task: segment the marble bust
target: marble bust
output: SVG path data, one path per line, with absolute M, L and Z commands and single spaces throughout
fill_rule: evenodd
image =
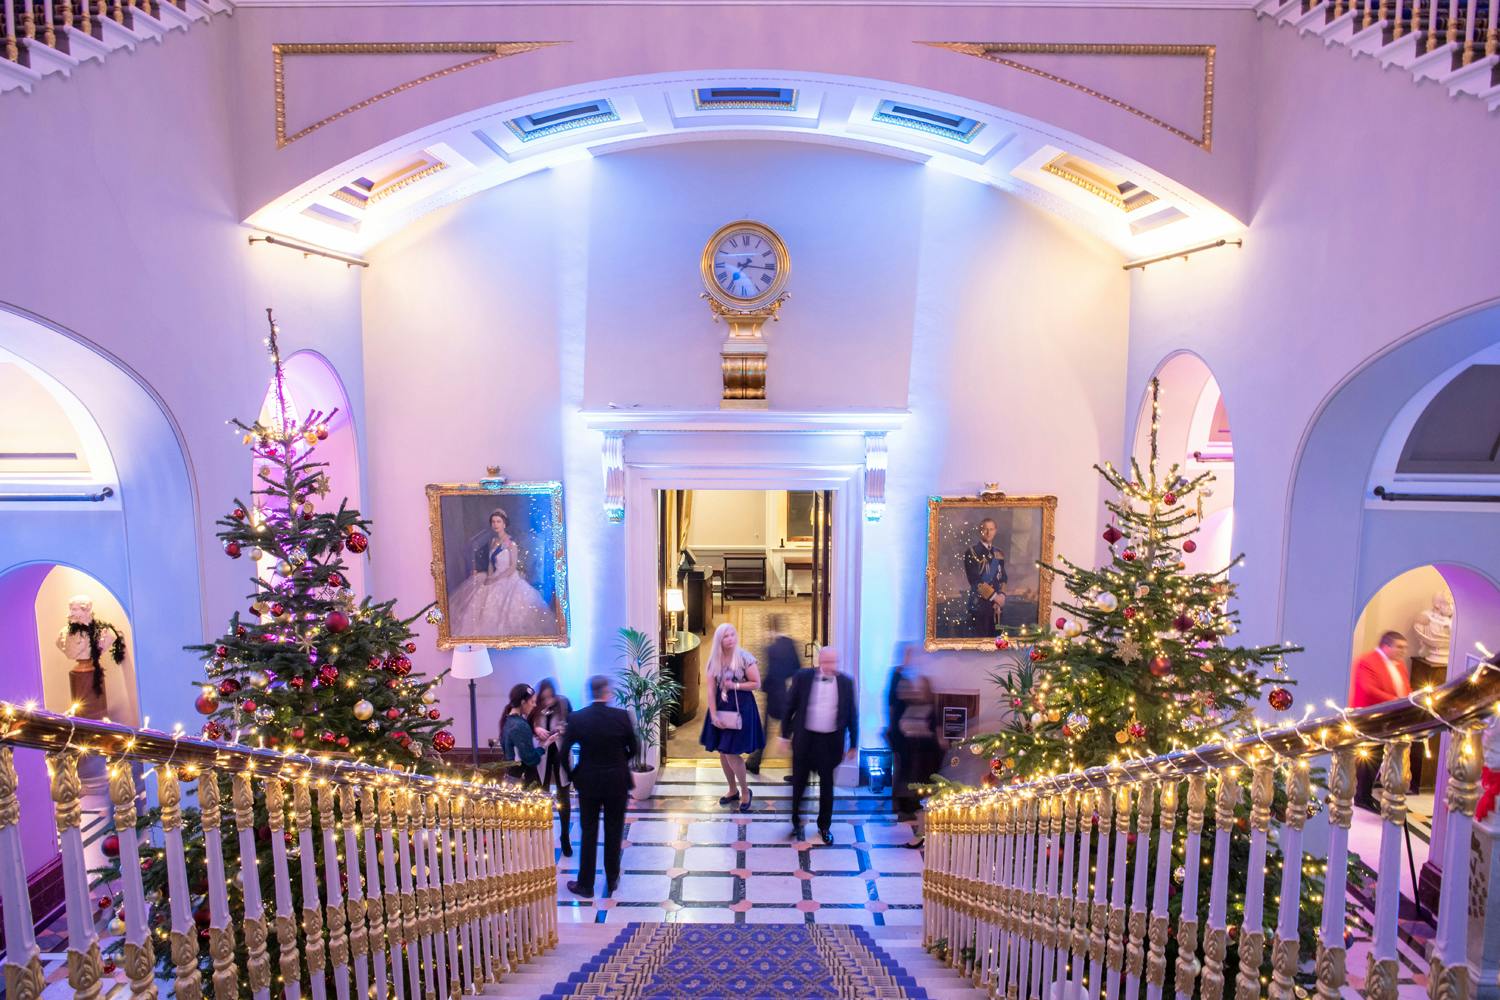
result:
M 1417 617 L 1413 624 L 1413 630 L 1419 641 L 1417 655 L 1435 666 L 1445 666 L 1448 662 L 1450 653 L 1451 633 L 1454 609 L 1452 599 L 1444 592 L 1433 596 L 1431 607 Z

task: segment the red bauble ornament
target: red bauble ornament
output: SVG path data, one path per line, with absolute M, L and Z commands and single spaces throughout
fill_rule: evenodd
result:
M 1061 729 L 1062 735 L 1066 738 L 1071 738 L 1073 734 L 1070 725 L 1064 724 Z
M 1196 551 L 1197 543 L 1192 539 L 1186 539 L 1182 545 L 1182 550 L 1186 553 L 1192 553 Z
M 120 849 L 120 840 L 118 836 L 112 834 L 105 837 L 101 843 L 101 849 L 103 854 L 107 857 L 118 857 Z
M 329 743 L 335 742 L 335 734 L 330 731 L 325 730 L 319 734 L 319 738 L 322 742 Z
M 400 718 L 402 713 L 398 708 L 393 707 L 386 710 L 385 715 L 388 720 L 394 721 Z
M 268 746 L 273 747 L 279 746 L 280 742 L 279 737 L 273 735 L 268 737 L 266 741 Z
M 224 544 L 224 551 L 230 558 L 239 558 L 241 555 L 241 545 L 236 541 L 229 541 Z
M 385 662 L 383 658 L 379 656 L 371 656 L 368 661 L 368 665 L 370 669 L 380 669 L 385 666 Z
M 342 587 L 344 583 L 342 576 L 336 572 L 330 572 L 328 576 L 328 581 L 331 586 L 336 587 Z
M 404 731 L 396 731 L 391 734 L 391 738 L 398 742 L 410 741 L 409 735 Z
M 1149 669 L 1152 675 L 1158 677 L 1163 677 L 1169 675 L 1172 671 L 1172 661 L 1167 657 L 1162 654 L 1152 658 L 1149 664 Z
M 1045 652 L 1039 648 L 1034 647 L 1028 654 L 1030 661 L 1037 662 L 1045 658 Z
M 394 677 L 387 680 L 386 685 L 388 689 L 395 690 L 400 684 L 399 679 Z
M 441 712 L 436 709 L 432 709 L 427 712 L 427 717 L 431 720 L 435 721 L 441 719 Z
M 1121 555 L 1122 559 L 1128 562 L 1133 562 L 1136 558 L 1136 553 L 1130 549 L 1126 549 Z
M 220 658 L 224 658 L 228 656 L 228 646 L 221 644 L 215 647 L 215 655 Z
M 1294 700 L 1290 691 L 1283 687 L 1275 687 L 1268 693 L 1268 702 L 1275 711 L 1285 711 L 1291 707 Z
M 1169 492 L 1164 495 L 1163 500 L 1166 505 L 1169 506 L 1175 505 L 1177 501 L 1177 496 L 1173 492 Z
M 299 726 L 291 730 L 290 735 L 294 740 L 302 740 L 305 736 L 305 730 Z
M 235 507 L 231 512 L 231 517 L 238 521 L 243 521 L 246 516 L 246 511 L 240 507 Z
M 338 746 L 342 748 L 346 748 L 350 745 L 350 741 L 348 735 L 340 735 L 336 741 Z
M 1127 606 L 1122 613 L 1125 619 L 1130 620 L 1134 618 L 1138 613 L 1137 609 L 1133 606 Z
M 329 431 L 324 427 L 319 426 L 316 430 L 315 433 L 316 438 L 320 441 L 326 440 L 329 435 Z
M 330 685 L 337 681 L 339 676 L 339 672 L 337 668 L 331 665 L 325 665 L 318 670 L 318 680 L 325 685 Z
M 246 635 L 248 630 L 243 626 L 237 626 L 235 630 L 236 637 L 242 637 Z
M 1191 631 L 1194 626 L 1194 620 L 1188 615 L 1184 613 L 1175 617 L 1173 621 L 1173 627 L 1178 631 L 1184 633 Z
M 1068 620 L 1064 617 L 1058 617 L 1055 621 L 1055 627 L 1060 630 L 1066 626 Z
M 445 753 L 453 749 L 455 742 L 455 738 L 451 732 L 444 730 L 440 730 L 432 736 L 432 745 L 435 750 L 440 753 Z
M 406 676 L 412 671 L 412 664 L 410 659 L 405 656 L 398 656 L 395 661 L 392 670 L 399 676 Z
M 224 734 L 223 729 L 216 721 L 208 721 L 202 728 L 202 734 L 205 739 L 212 741 L 216 741 L 222 738 Z
M 1128 733 L 1131 739 L 1137 740 L 1144 739 L 1147 734 L 1146 726 L 1141 721 L 1133 721 L 1128 728 Z
M 217 711 L 219 707 L 219 701 L 216 693 L 203 692 L 199 695 L 195 701 L 195 707 L 198 712 L 205 715 L 210 715 Z
M 1007 637 L 1003 636 L 998 636 L 995 640 L 995 647 L 999 650 L 1009 649 L 1010 643 Z
M 1112 546 L 1123 538 L 1123 534 L 1112 524 L 1107 526 L 1102 535 L 1103 539 Z
M 342 633 L 348 630 L 350 626 L 350 620 L 348 616 L 340 611 L 333 611 L 328 614 L 325 622 L 326 626 L 331 633 L 338 634 Z
M 366 550 L 368 543 L 368 539 L 366 535 L 357 531 L 351 531 L 346 539 L 346 543 L 349 550 L 356 554 L 362 553 Z
M 285 609 L 284 605 L 278 602 L 273 602 L 269 608 L 271 615 L 275 617 L 279 617 L 285 613 Z
M 408 653 L 415 653 L 417 649 L 417 645 L 413 642 L 407 642 L 404 646 L 405 651 Z
M 113 905 L 113 901 L 111 897 L 99 897 L 97 901 L 97 906 L 101 911 L 111 909 Z
M 288 682 L 288 686 L 295 690 L 299 690 L 303 689 L 306 683 L 305 678 L 299 677 L 293 677 Z
M 257 703 L 251 699 L 246 699 L 241 706 L 243 711 L 252 713 L 256 711 L 257 707 Z
M 225 678 L 219 685 L 218 690 L 220 695 L 228 696 L 238 692 L 241 687 L 240 682 L 233 678 Z
M 1003 761 L 999 758 L 992 758 L 989 762 L 989 768 L 992 773 L 997 773 L 1001 771 L 1003 767 Z

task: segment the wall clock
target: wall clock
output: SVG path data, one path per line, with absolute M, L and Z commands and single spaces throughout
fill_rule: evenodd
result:
M 710 303 L 716 313 L 774 314 L 779 306 L 790 271 L 790 259 L 784 242 L 774 230 L 764 224 L 749 220 L 741 220 L 724 225 L 710 237 L 701 254 L 700 270 Z

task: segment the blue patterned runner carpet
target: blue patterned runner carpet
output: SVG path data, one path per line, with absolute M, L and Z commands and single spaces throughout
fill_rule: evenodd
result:
M 925 991 L 873 941 L 863 928 L 837 925 L 629 924 L 614 941 L 539 1000 L 570 1000 L 607 997 L 623 1000 L 866 1000 L 928 1000 Z

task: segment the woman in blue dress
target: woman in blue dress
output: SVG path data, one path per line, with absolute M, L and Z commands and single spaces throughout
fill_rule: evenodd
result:
M 727 622 L 716 628 L 706 669 L 708 709 L 700 742 L 707 750 L 718 753 L 729 785 L 729 793 L 719 799 L 721 806 L 739 800 L 739 812 L 749 812 L 753 796 L 747 784 L 745 755 L 764 748 L 765 736 L 754 694 L 760 685 L 760 677 L 754 657 L 740 647 L 736 628 Z
M 518 777 L 525 788 L 540 785 L 537 766 L 543 759 L 545 751 L 537 745 L 536 734 L 530 721 L 530 717 L 536 706 L 536 692 L 525 683 L 516 685 L 511 689 L 509 702 L 501 724 L 501 744 L 503 760 L 507 763 L 516 762 L 519 766 L 510 772 L 511 776 Z

